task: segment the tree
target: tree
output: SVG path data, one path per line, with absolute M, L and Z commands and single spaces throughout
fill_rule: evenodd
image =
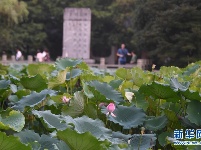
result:
M 159 65 L 177 65 L 182 67 L 191 62 L 199 60 L 201 53 L 200 43 L 201 37 L 201 15 L 200 10 L 201 2 L 197 0 L 192 1 L 188 0 L 182 1 L 178 0 L 174 0 L 166 1 L 157 0 L 147 1 L 149 0 L 139 1 L 139 0 L 135 3 L 139 6 L 135 10 L 135 34 L 133 35 L 132 42 L 141 50 L 147 50 L 149 56 Z
M 1 39 L 0 44 L 1 49 L 2 49 L 5 51 L 10 48 L 12 47 L 13 43 L 13 30 L 12 28 L 14 27 L 26 18 L 28 14 L 27 5 L 23 1 L 13 0 L 1 0 L 0 3 L 0 32 L 1 30 L 0 39 Z

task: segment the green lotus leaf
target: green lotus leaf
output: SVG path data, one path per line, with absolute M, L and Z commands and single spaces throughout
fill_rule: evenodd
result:
M 27 67 L 27 71 L 28 75 L 33 76 L 38 74 L 43 75 L 47 73 L 49 74 L 56 68 L 51 64 L 45 64 L 39 63 L 37 64 L 29 64 Z
M 200 65 L 198 64 L 190 64 L 190 65 L 186 67 L 184 73 L 183 71 L 183 75 L 188 76 L 189 76 L 195 72 L 196 70 L 200 68 Z
M 12 136 L 6 136 L 6 134 L 1 132 L 0 133 L 0 149 L 3 150 L 31 150 L 31 147 L 29 146 L 27 146 L 21 143 L 18 137 L 15 137 L 11 135 Z
M 200 110 L 201 106 L 201 102 L 199 101 L 191 101 L 190 103 L 189 101 L 186 112 L 188 114 L 187 117 L 190 121 L 191 123 L 195 123 L 197 126 L 201 126 L 201 118 L 200 120 L 201 116 L 201 108 Z
M 118 80 L 114 80 L 110 81 L 109 85 L 113 87 L 114 89 L 118 89 L 121 84 L 122 84 L 123 80 L 119 79 Z
M 180 115 L 179 119 L 182 125 L 187 128 L 192 128 L 197 129 L 200 127 L 196 125 L 197 124 L 191 123 L 189 119 L 185 117 L 181 117 Z
M 138 91 L 134 91 L 134 98 L 132 102 L 134 103 L 136 107 L 141 108 L 145 111 L 146 111 L 149 105 L 145 98 L 143 94 L 139 93 Z
M 89 98 L 93 98 L 95 96 L 93 94 L 89 89 L 86 83 L 83 82 L 82 84 L 83 86 L 83 90 L 85 95 Z
M 153 131 L 157 131 L 162 129 L 167 125 L 168 121 L 168 120 L 166 116 L 159 116 L 157 117 L 156 117 L 146 120 L 144 125 L 146 129 L 153 130 Z
M 165 77 L 163 76 L 170 78 L 175 76 L 179 76 L 177 75 L 182 73 L 182 70 L 180 68 L 173 66 L 168 67 L 164 66 L 162 66 L 157 74 L 161 74 L 159 75 L 161 76 Z
M 9 84 L 10 86 L 10 81 L 8 80 L 0 80 L 0 89 L 4 89 L 8 88 Z
M 88 82 L 88 85 L 92 87 L 101 94 L 105 96 L 108 100 L 112 100 L 116 102 L 117 103 L 123 102 L 124 101 L 122 96 L 118 91 L 114 90 L 111 86 L 106 83 L 102 83 L 98 81 L 90 81 L 92 82 Z
M 112 131 L 106 128 L 104 124 L 101 120 L 97 119 L 94 120 L 86 116 L 81 116 L 83 117 L 75 118 L 73 123 L 75 126 L 74 131 L 75 129 L 78 133 L 82 133 L 89 132 L 98 139 L 100 139 L 104 140 L 112 136 Z
M 35 110 L 31 112 L 33 113 L 33 114 L 39 118 L 41 118 L 41 120 L 43 124 L 47 129 L 52 131 L 56 129 L 59 130 L 63 130 L 67 128 L 67 124 L 65 123 L 64 118 L 61 117 L 63 116 L 57 115 L 52 114 L 49 110 L 45 111 L 37 111 Z
M 64 115 L 68 115 L 74 117 L 78 116 L 84 112 L 84 100 L 83 93 L 79 91 L 74 93 L 74 96 L 70 101 L 69 107 L 68 105 L 64 105 L 62 109 L 62 114 Z
M 31 77 L 22 77 L 20 80 L 21 84 L 25 87 L 23 88 L 29 89 L 34 91 L 39 92 L 47 88 L 47 84 L 45 79 L 43 79 L 43 77 L 39 74 L 36 75 Z
M 89 102 L 88 102 L 86 106 L 85 104 L 84 111 L 84 115 L 86 115 L 91 118 L 95 119 L 98 118 L 97 109 L 97 108 L 96 104 Z
M 154 77 L 155 76 L 150 73 L 146 72 L 144 72 L 141 68 L 135 67 L 136 68 L 132 68 L 131 71 L 132 76 L 133 84 L 139 87 L 143 84 L 147 84 L 153 81 Z
M 82 62 L 82 60 L 79 60 L 67 58 L 63 58 L 59 59 L 55 62 L 56 68 L 60 70 L 64 70 L 68 67 L 74 67 Z
M 108 83 L 115 79 L 115 77 L 110 75 L 105 75 L 102 79 L 102 81 Z
M 28 130 L 26 130 L 19 133 L 16 133 L 15 136 L 19 137 L 22 143 L 26 144 L 30 144 L 31 145 L 33 150 L 42 150 L 46 149 L 50 150 L 70 150 L 68 146 L 62 141 L 59 141 L 58 139 L 50 137 L 51 136 L 44 135 L 44 134 L 40 136 L 39 134 L 34 132 L 35 131 Z M 62 149 L 61 148 L 62 145 Z
M 16 85 L 14 84 L 10 84 L 10 88 L 13 93 L 16 93 L 17 91 L 18 90 Z
M 192 100 L 196 100 L 200 101 L 201 99 L 201 94 L 200 93 L 196 91 L 192 91 L 188 89 L 188 90 L 181 92 L 182 95 L 187 99 Z
M 126 79 L 127 80 L 131 80 L 132 79 L 132 75 L 129 69 L 121 68 L 120 68 L 116 70 L 116 76 L 117 76 L 122 79 L 125 80 Z
M 176 102 L 180 99 L 176 92 L 173 91 L 170 86 L 165 84 L 161 84 L 157 82 L 152 82 L 152 84 L 146 85 L 142 85 L 139 90 L 139 92 L 140 92 L 148 96 L 152 96 L 157 99 L 165 99 L 172 102 Z
M 83 73 L 83 75 L 82 73 L 80 77 L 81 81 L 89 82 L 88 81 L 98 80 L 101 80 L 102 82 L 102 78 L 99 76 L 93 75 L 95 74 L 87 73 Z
M 93 136 L 92 136 L 90 132 L 87 132 L 80 134 L 75 131 L 72 130 L 68 128 L 66 130 L 62 131 L 58 131 L 57 134 L 58 138 L 64 141 L 70 148 L 70 149 L 75 150 L 96 150 L 94 149 L 101 150 L 107 150 L 103 146 L 105 142 L 101 141 L 99 141 Z
M 17 111 L 13 110 L 9 112 L 8 113 L 7 111 L 8 115 L 0 116 L 0 129 L 11 129 L 15 131 L 20 132 L 23 128 L 25 124 L 25 118 L 23 114 Z
M 20 100 L 23 96 L 25 96 L 32 94 L 31 93 L 31 91 L 27 89 L 23 89 L 19 90 L 15 93 Z
M 182 84 L 178 82 L 179 81 L 175 78 L 171 78 L 170 81 L 170 86 L 175 92 L 178 91 L 185 91 L 189 88 L 190 82 L 186 82 Z
M 112 121 L 112 122 L 120 124 L 125 129 L 135 128 L 136 127 L 143 124 L 144 120 L 145 122 L 146 115 L 143 110 L 134 106 L 132 106 L 128 107 L 119 105 L 117 106 L 116 107 L 116 108 L 113 113 L 117 116 L 115 117 L 114 117 L 111 115 L 108 116 L 108 120 Z M 106 114 L 107 112 L 106 108 L 103 108 L 101 112 Z
M 13 108 L 21 111 L 24 111 L 25 107 L 32 107 L 32 108 L 36 106 L 40 107 L 40 105 L 44 105 L 42 103 L 46 100 L 46 96 L 49 95 L 51 96 L 55 94 L 55 91 L 51 90 L 44 90 L 39 93 L 34 92 L 29 95 L 24 97 L 13 106 Z
M 158 137 L 159 144 L 162 146 L 164 146 L 168 144 L 166 140 L 167 135 L 168 137 L 172 137 L 173 139 L 174 135 L 173 137 L 173 132 L 162 132 Z
M 0 101 L 4 102 L 3 101 L 5 102 L 10 95 L 12 94 L 12 91 L 9 89 L 0 89 Z
M 118 144 L 118 145 L 122 144 L 126 146 L 127 148 L 128 146 L 128 141 L 131 137 L 131 135 L 129 134 L 126 135 L 121 133 L 122 132 L 112 132 L 112 137 L 108 140 L 113 144 Z
M 48 84 L 48 88 L 52 89 L 53 88 L 62 84 L 65 83 L 66 79 L 66 75 L 68 70 L 70 69 L 68 67 L 68 69 L 60 71 L 59 71 L 57 76 L 51 79 L 50 80 Z
M 131 149 L 138 150 L 138 149 L 141 150 L 146 150 L 150 148 L 151 148 L 156 145 L 156 138 L 155 136 L 157 135 L 153 134 L 142 134 L 144 135 L 138 134 L 133 134 L 128 143 L 130 143 L 131 147 Z
M 78 69 L 73 69 L 69 71 L 66 75 L 66 80 L 70 80 L 71 78 L 75 78 L 81 74 L 82 72 L 82 70 Z

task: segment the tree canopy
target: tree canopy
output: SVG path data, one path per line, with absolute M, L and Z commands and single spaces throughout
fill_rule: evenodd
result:
M 201 56 L 201 0 L 195 0 L 119 0 L 64 0 L 0 0 L 0 39 L 0 50 L 11 52 L 17 47 L 23 50 L 25 54 L 35 53 L 37 49 L 42 49 L 46 47 L 50 50 L 50 54 L 54 57 L 61 56 L 62 48 L 63 22 L 63 10 L 67 7 L 87 7 L 92 9 L 92 22 L 91 45 L 92 53 L 96 56 L 105 56 L 109 55 L 111 46 L 119 47 L 122 42 L 126 44 L 129 50 L 134 50 L 137 52 L 138 58 L 151 58 L 156 65 L 171 65 L 184 66 L 189 63 L 198 60 Z

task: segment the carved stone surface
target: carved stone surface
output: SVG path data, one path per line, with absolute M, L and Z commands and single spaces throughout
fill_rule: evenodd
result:
M 62 57 L 77 58 L 89 59 L 90 57 L 90 49 L 91 21 L 91 10 L 88 8 L 66 8 L 64 12 L 64 16 L 63 35 L 63 52 Z

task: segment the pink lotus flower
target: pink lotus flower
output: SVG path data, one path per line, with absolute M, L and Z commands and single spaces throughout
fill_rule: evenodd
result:
M 113 113 L 115 109 L 115 104 L 114 103 L 110 103 L 107 107 L 108 108 L 106 108 L 108 112 L 107 111 L 107 115 L 111 114 L 114 118 L 115 117 L 117 116 Z
M 70 99 L 65 96 L 63 96 L 62 99 L 63 103 L 69 103 L 70 101 Z

